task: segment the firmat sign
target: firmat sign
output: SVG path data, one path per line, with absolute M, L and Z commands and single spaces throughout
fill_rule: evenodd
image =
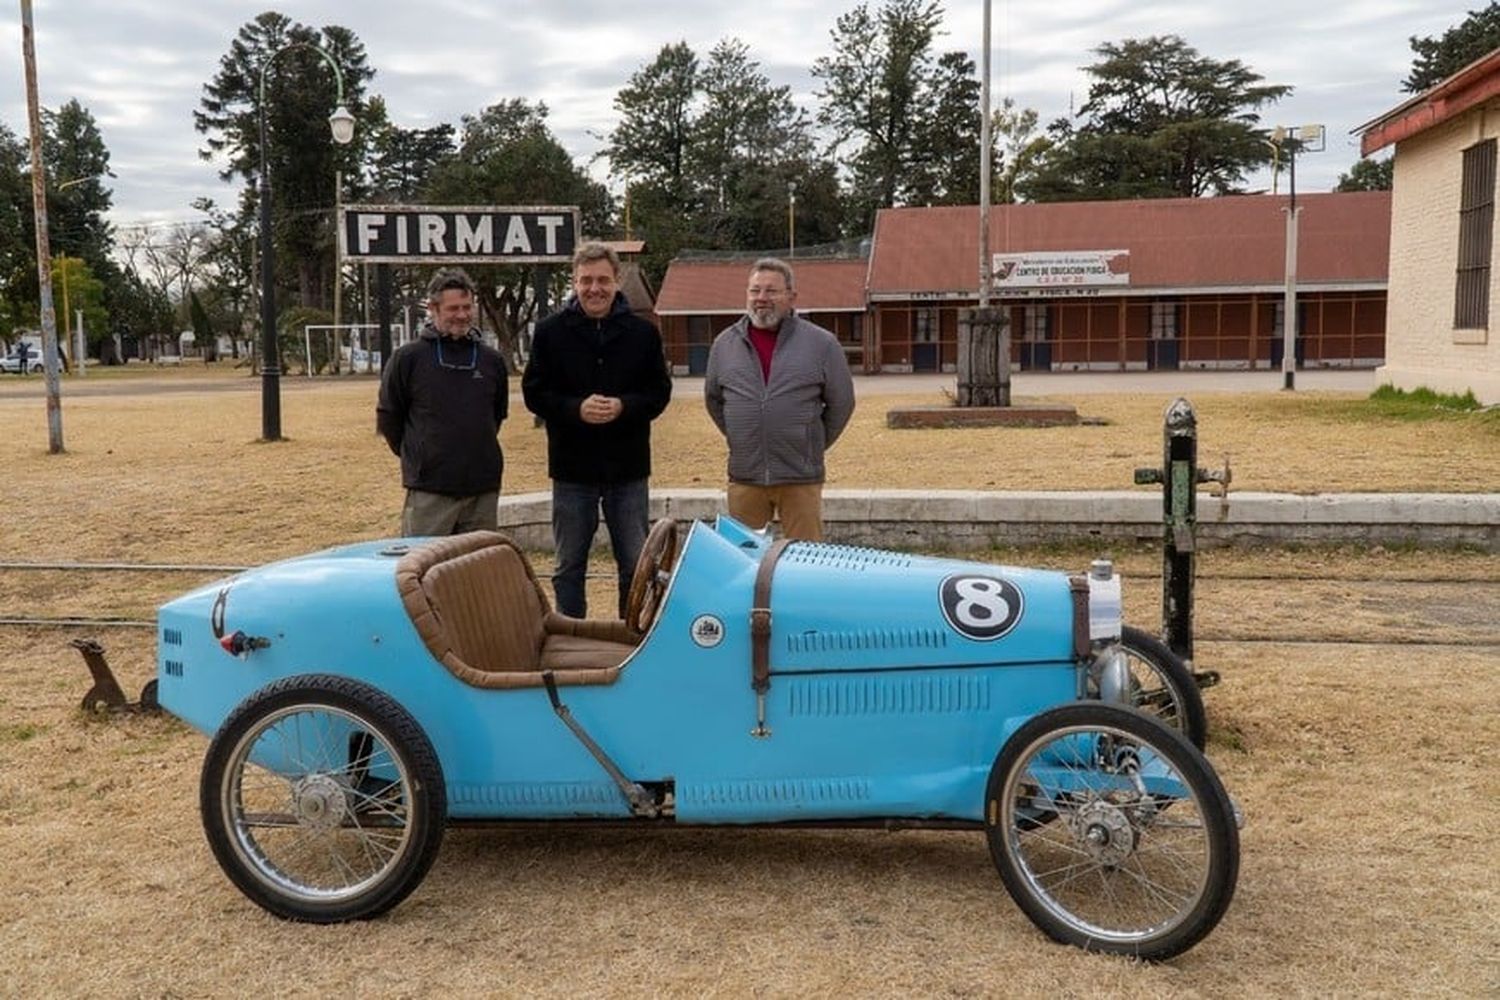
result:
M 573 206 L 515 207 L 352 205 L 343 207 L 339 226 L 342 252 L 347 260 L 375 263 L 569 263 L 579 241 L 579 209 Z

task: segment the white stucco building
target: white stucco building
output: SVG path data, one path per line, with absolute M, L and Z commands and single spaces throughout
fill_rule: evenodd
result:
M 1377 370 L 1379 379 L 1406 390 L 1424 386 L 1437 391 L 1460 393 L 1469 389 L 1485 404 L 1500 404 L 1500 270 L 1496 258 L 1497 141 L 1500 137 L 1500 53 L 1500 48 L 1360 128 L 1364 156 L 1394 144 L 1394 171 L 1386 329 L 1386 363 Z

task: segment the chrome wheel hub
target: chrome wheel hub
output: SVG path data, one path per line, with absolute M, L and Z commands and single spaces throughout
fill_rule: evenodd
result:
M 1135 846 L 1135 832 L 1126 814 L 1119 808 L 1106 802 L 1096 801 L 1082 807 L 1069 819 L 1071 830 L 1081 846 L 1098 865 L 1117 866 L 1130 856 Z
M 343 785 L 327 775 L 308 775 L 294 783 L 292 789 L 293 811 L 300 825 L 319 830 L 329 830 L 337 828 L 343 823 L 349 809 Z

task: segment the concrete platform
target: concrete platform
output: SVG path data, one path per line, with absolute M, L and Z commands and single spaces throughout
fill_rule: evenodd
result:
M 994 545 L 1110 540 L 1161 539 L 1163 510 L 1160 490 L 1144 488 L 1137 491 L 1072 491 L 1036 492 L 940 490 L 827 490 L 824 505 L 825 528 L 830 541 L 883 548 L 985 549 Z M 1500 493 L 1467 494 L 1361 493 L 1299 495 L 1232 491 L 1224 501 L 1203 490 L 1197 499 L 1198 537 L 1203 544 L 1353 543 L 1374 545 L 1469 546 L 1492 552 L 1500 551 Z M 551 550 L 550 491 L 502 496 L 498 513 L 501 528 L 529 550 Z M 670 516 L 682 521 L 712 518 L 725 510 L 724 491 L 715 489 L 653 489 L 651 519 Z
M 1033 404 L 989 407 L 927 406 L 892 409 L 886 412 L 886 426 L 891 429 L 954 428 L 1009 426 L 1022 427 L 1047 427 L 1076 425 L 1080 421 L 1076 410 L 1073 406 Z

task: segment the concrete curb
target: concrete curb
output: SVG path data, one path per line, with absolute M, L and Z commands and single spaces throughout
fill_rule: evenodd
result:
M 983 549 L 994 545 L 1064 542 L 1092 539 L 1160 539 L 1162 528 L 1162 498 L 1159 490 L 1018 492 L 946 490 L 829 490 L 824 495 L 824 520 L 829 541 L 886 548 Z M 1208 544 L 1279 544 L 1309 542 L 1431 546 L 1471 546 L 1492 552 L 1500 551 L 1500 493 L 1465 494 L 1359 493 L 1305 495 L 1232 491 L 1225 502 L 1204 490 L 1197 500 L 1198 538 Z M 551 550 L 550 491 L 501 496 L 499 526 L 526 549 Z M 724 491 L 717 489 L 653 489 L 650 518 L 710 519 L 724 511 Z

